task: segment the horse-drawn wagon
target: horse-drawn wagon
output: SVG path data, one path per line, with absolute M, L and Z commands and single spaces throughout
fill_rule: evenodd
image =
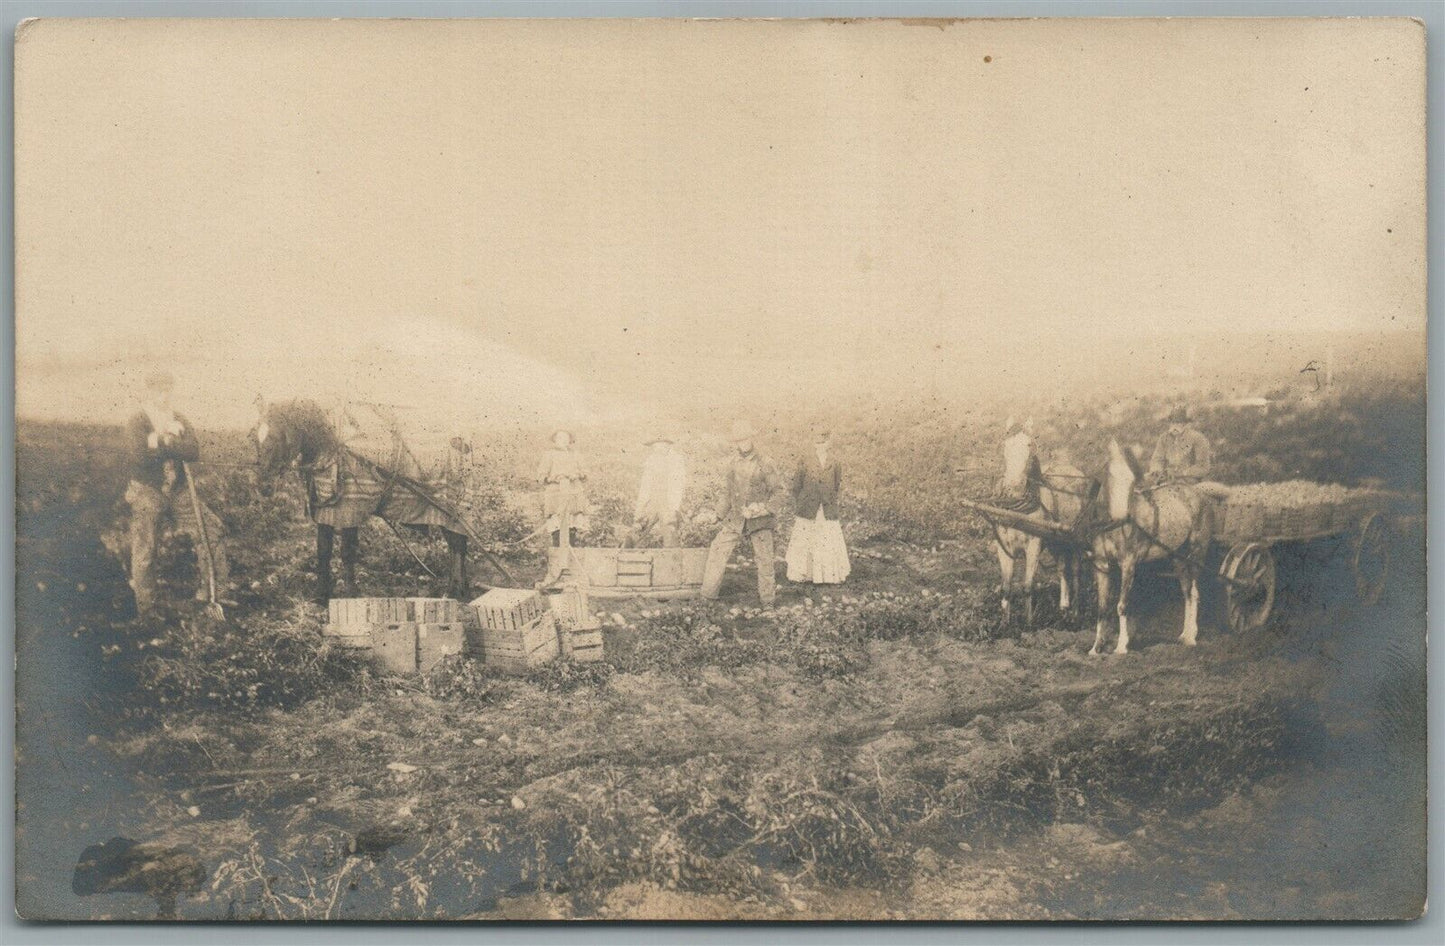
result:
M 1224 615 L 1229 628 L 1236 633 L 1262 628 L 1274 611 L 1278 582 L 1276 548 L 1324 552 L 1315 559 L 1322 562 L 1341 551 L 1347 555 L 1357 598 L 1368 606 L 1379 602 L 1388 581 L 1391 543 L 1399 520 L 1409 515 L 1410 497 L 1398 493 L 1301 481 L 1228 486 L 1211 482 L 1197 486 L 1213 517 L 1212 546 L 1223 557 L 1217 575 L 1222 588 Z M 1093 554 L 1093 536 L 1109 522 L 1086 514 L 1069 524 L 995 505 L 963 499 L 963 505 L 985 518 L 995 529 L 1007 528 L 1040 538 L 1056 548 L 1083 558 Z

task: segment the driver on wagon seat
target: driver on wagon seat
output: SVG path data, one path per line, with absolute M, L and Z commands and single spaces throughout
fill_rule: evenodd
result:
M 1156 441 L 1148 471 L 1148 482 L 1154 486 L 1168 484 L 1195 485 L 1208 476 L 1212 458 L 1212 448 L 1207 438 L 1191 425 L 1188 408 L 1180 405 L 1171 412 L 1168 419 L 1170 426 Z

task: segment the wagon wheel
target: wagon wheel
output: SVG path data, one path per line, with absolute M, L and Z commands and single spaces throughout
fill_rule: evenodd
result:
M 1228 624 L 1235 633 L 1254 630 L 1264 625 L 1271 613 L 1274 604 L 1276 591 L 1276 568 L 1273 554 L 1267 544 L 1252 543 L 1231 547 L 1221 567 L 1221 575 L 1225 581 L 1225 598 Z
M 1384 518 L 1379 512 L 1369 514 L 1363 521 L 1355 543 L 1352 563 L 1357 593 L 1360 600 L 1369 606 L 1379 602 L 1386 584 L 1389 567 L 1389 530 Z

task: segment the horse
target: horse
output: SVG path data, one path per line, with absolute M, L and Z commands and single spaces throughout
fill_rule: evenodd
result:
M 1096 636 L 1090 655 L 1099 656 L 1106 629 L 1112 565 L 1117 564 L 1120 576 L 1117 604 L 1119 631 L 1114 653 L 1121 656 L 1129 651 L 1128 604 L 1138 563 L 1166 559 L 1175 562 L 1185 607 L 1180 643 L 1193 647 L 1198 640 L 1199 581 L 1214 532 L 1212 508 L 1196 487 L 1175 483 L 1137 489 L 1142 473 L 1137 460 L 1114 439 L 1110 440 L 1103 484 L 1109 520 L 1094 524 L 1092 550 L 1097 587 L 1098 614 Z
M 324 606 L 333 595 L 332 560 L 335 535 L 339 531 L 343 587 L 355 595 L 355 570 L 359 553 L 358 530 L 371 516 L 423 533 L 435 525 L 441 532 L 451 553 L 447 596 L 466 601 L 470 593 L 467 569 L 468 525 L 436 498 L 434 485 L 425 483 L 425 474 L 394 425 L 387 424 L 383 440 L 384 460 L 369 456 L 354 447 L 358 426 L 347 409 L 338 412 L 335 420 L 312 400 L 296 400 L 272 405 L 258 400 L 258 424 L 251 430 L 264 489 L 288 469 L 297 468 L 305 485 L 307 515 L 317 525 L 317 586 L 315 600 Z
M 994 505 L 1042 522 L 1047 521 L 1048 515 L 1040 501 L 1040 467 L 1030 421 L 1017 426 L 1010 420 L 1006 427 L 1010 432 L 1003 443 L 1004 473 L 998 484 Z M 1023 560 L 1023 586 L 1026 624 L 1032 626 L 1034 619 L 1034 583 L 1043 544 L 1039 535 L 991 522 L 995 535 L 997 556 L 1001 574 L 1001 605 L 1005 626 L 1011 622 L 1011 593 L 1019 560 Z
M 1049 521 L 1069 529 L 1076 528 L 1095 499 L 1100 483 L 1073 465 L 1066 450 L 1060 449 L 1052 462 L 1042 467 L 1038 494 L 1040 503 Z M 1057 563 L 1059 575 L 1059 612 L 1075 617 L 1077 613 L 1080 569 L 1079 548 L 1072 542 L 1044 539 L 1043 545 Z

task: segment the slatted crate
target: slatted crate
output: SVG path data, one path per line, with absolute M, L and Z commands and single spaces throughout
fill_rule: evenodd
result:
M 337 626 L 347 626 L 410 621 L 410 604 L 407 598 L 372 598 L 332 598 L 328 607 L 328 623 Z
M 557 622 L 549 610 L 522 627 L 514 629 L 492 628 L 468 625 L 465 630 L 467 653 L 481 656 L 486 664 L 510 672 L 521 672 L 555 659 L 560 651 Z
M 409 620 L 421 623 L 449 623 L 464 622 L 471 619 L 475 612 L 467 604 L 452 598 L 437 598 L 413 597 L 406 599 L 409 606 Z
M 548 610 L 546 600 L 540 592 L 527 589 L 506 589 L 498 588 L 490 591 L 472 601 L 470 605 L 481 628 L 493 630 L 516 630 L 529 625 Z

